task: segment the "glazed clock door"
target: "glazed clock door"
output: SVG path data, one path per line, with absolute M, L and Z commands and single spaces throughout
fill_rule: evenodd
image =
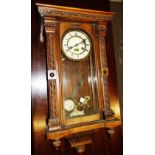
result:
M 101 119 L 100 118 L 99 104 L 97 87 L 98 86 L 97 79 L 97 63 L 95 60 L 95 55 L 94 53 L 97 47 L 93 44 L 98 40 L 93 36 L 94 29 L 93 25 L 87 23 L 79 24 L 72 22 L 60 22 L 61 54 L 62 78 L 62 95 L 63 93 L 62 101 L 63 111 L 62 113 L 63 117 L 64 125 L 69 125 L 92 121 Z

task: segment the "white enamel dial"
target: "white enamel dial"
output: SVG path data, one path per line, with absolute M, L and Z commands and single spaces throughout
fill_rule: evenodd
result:
M 87 34 L 84 32 L 80 30 L 71 30 L 66 33 L 65 34 L 62 39 L 62 50 L 65 56 L 70 59 L 73 60 L 79 60 L 83 59 L 89 55 L 91 48 L 91 42 Z
M 64 102 L 64 108 L 66 112 L 72 112 L 75 108 L 75 102 L 71 99 L 66 99 Z

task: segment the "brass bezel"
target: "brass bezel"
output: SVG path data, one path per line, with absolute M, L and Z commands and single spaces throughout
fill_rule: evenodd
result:
M 92 50 L 92 41 L 90 36 L 85 30 L 77 28 L 73 29 L 70 29 L 66 30 L 62 36 L 61 43 L 62 52 L 65 56 L 66 58 L 72 61 L 78 61 L 82 60 L 86 58 L 90 55 L 90 53 Z M 63 44 L 62 46 L 63 38 L 69 33 L 73 31 L 75 31 L 84 33 L 84 34 L 88 39 L 90 43 L 90 49 L 88 55 L 87 55 L 83 58 L 79 59 L 75 59 L 70 57 L 66 55 L 64 49 L 63 48 Z

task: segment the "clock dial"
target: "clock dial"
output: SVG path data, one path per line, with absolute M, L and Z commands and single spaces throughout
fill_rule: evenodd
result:
M 62 50 L 65 56 L 70 59 L 73 60 L 79 60 L 83 59 L 89 55 L 91 48 L 91 42 L 89 36 L 84 32 L 80 30 L 71 30 L 66 33 L 65 34 L 62 39 Z

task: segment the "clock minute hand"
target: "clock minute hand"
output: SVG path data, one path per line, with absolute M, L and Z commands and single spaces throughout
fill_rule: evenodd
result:
M 82 41 L 73 46 L 78 46 L 79 44 L 84 43 L 85 45 L 85 39 L 82 39 Z
M 67 50 L 69 50 L 76 46 L 77 46 L 82 43 L 85 43 L 85 40 L 83 38 L 82 41 L 78 43 L 77 42 L 74 46 L 70 46 Z

